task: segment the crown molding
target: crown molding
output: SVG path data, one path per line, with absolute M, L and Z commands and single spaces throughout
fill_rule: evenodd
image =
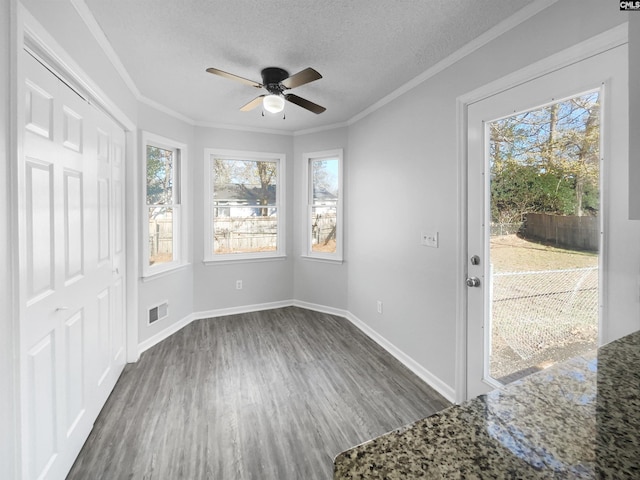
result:
M 330 130 L 347 127 L 349 122 L 340 122 L 336 123 L 327 125 L 308 129 L 300 130 L 293 132 L 293 136 L 298 136 L 316 133 L 324 131 Z
M 348 126 L 355 123 L 426 81 L 485 45 L 529 19 L 545 9 L 556 3 L 559 0 L 536 0 L 501 22 L 428 69 L 424 72 L 397 89 L 347 121 Z
M 269 129 L 228 124 L 197 121 L 186 116 L 142 95 L 140 91 L 124 66 L 84 0 L 69 0 L 93 36 L 124 82 L 138 101 L 169 115 L 190 125 L 208 128 L 215 128 L 289 136 L 298 136 L 325 131 L 352 125 L 372 113 L 431 78 L 475 51 L 539 13 L 557 2 L 559 0 L 536 0 L 514 14 L 431 67 L 424 72 L 392 92 L 361 112 L 346 121 L 333 124 L 296 131 Z
M 196 126 L 197 122 L 189 117 L 186 116 L 168 107 L 145 96 L 140 94 L 136 96 L 137 100 L 142 103 L 161 112 L 173 117 L 186 123 L 192 126 Z
M 119 57 L 88 7 L 83 0 L 69 0 L 72 5 L 88 29 L 123 81 L 138 100 L 142 96 L 135 83 L 122 63 Z
M 208 128 L 215 128 L 239 131 L 243 131 L 255 133 L 260 133 L 278 135 L 289 136 L 293 136 L 295 132 L 288 130 L 284 130 L 270 129 L 258 127 L 241 126 L 239 125 L 218 123 L 214 122 L 196 122 L 195 125 L 199 127 Z

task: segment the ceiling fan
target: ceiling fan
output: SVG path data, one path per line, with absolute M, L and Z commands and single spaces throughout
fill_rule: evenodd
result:
M 265 88 L 268 93 L 258 96 L 240 108 L 241 111 L 250 111 L 262 103 L 264 108 L 271 113 L 278 113 L 284 109 L 285 100 L 295 104 L 303 108 L 316 114 L 324 112 L 327 109 L 310 101 L 291 93 L 284 93 L 288 90 L 314 81 L 323 77 L 313 68 L 307 68 L 295 74 L 290 76 L 286 70 L 276 67 L 269 67 L 261 70 L 262 84 L 215 68 L 207 68 L 207 72 L 240 82 L 256 88 Z

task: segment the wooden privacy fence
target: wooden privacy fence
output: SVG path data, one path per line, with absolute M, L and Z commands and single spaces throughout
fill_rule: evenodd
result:
M 332 238 L 335 239 L 336 233 L 336 213 L 324 213 L 316 216 L 312 225 L 312 245 L 319 245 L 328 243 Z
M 248 217 L 216 217 L 215 222 L 214 251 L 221 253 L 226 252 L 246 252 L 275 250 L 277 246 L 277 229 L 278 223 L 275 217 L 250 216 Z
M 170 218 L 151 218 L 149 221 L 149 251 L 152 258 L 159 255 L 172 253 L 173 245 L 173 220 Z
M 583 216 L 564 216 L 534 213 L 527 213 L 524 224 L 524 231 L 526 237 L 540 240 L 557 245 L 566 247 L 592 251 L 597 251 L 599 248 L 599 217 Z

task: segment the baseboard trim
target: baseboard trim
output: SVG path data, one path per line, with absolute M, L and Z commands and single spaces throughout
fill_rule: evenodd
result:
M 404 365 L 422 380 L 451 402 L 455 403 L 456 398 L 454 389 L 449 386 L 438 377 L 422 366 L 361 320 L 347 310 L 296 300 L 285 300 L 281 301 L 195 312 L 187 316 L 139 344 L 139 350 L 140 354 L 159 343 L 190 323 L 195 320 L 220 317 L 225 316 L 293 306 L 323 313 L 344 317 L 356 327 Z
M 188 315 L 149 338 L 138 345 L 138 355 L 149 349 L 175 333 L 195 320 L 210 318 L 214 318 L 224 316 L 285 307 L 291 306 L 295 303 L 291 300 L 282 301 L 225 308 L 196 312 Z
M 349 312 L 345 310 L 313 303 L 306 302 L 297 300 L 294 300 L 292 305 L 297 307 L 328 314 L 333 315 L 339 316 L 347 318 L 349 314 Z
M 193 314 L 190 314 L 174 323 L 169 326 L 146 340 L 138 344 L 138 356 L 144 352 L 172 335 L 178 331 L 183 328 L 194 320 Z
M 196 312 L 193 314 L 195 318 L 193 319 L 201 319 L 214 318 L 223 316 L 240 314 L 286 307 L 293 305 L 294 301 L 292 300 L 284 300 L 275 302 L 247 305 L 218 309 Z
M 345 316 L 349 321 L 403 364 L 410 370 L 449 401 L 454 404 L 456 397 L 455 390 L 445 383 L 438 377 L 422 366 L 409 356 L 353 314 L 349 313 Z

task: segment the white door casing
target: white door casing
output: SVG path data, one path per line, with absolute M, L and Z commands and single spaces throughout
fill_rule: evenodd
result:
M 64 478 L 88 435 L 95 419 L 125 364 L 124 226 L 124 132 L 112 119 L 88 103 L 27 53 L 22 52 L 24 77 L 21 92 L 24 96 L 23 158 L 19 165 L 19 194 L 23 207 L 19 217 L 21 302 L 20 335 L 20 374 L 22 414 L 22 469 L 24 478 Z
M 625 238 L 626 222 L 616 212 L 627 203 L 618 186 L 626 166 L 626 143 L 619 133 L 626 127 L 626 102 L 627 96 L 626 71 L 627 45 L 622 45 L 548 73 L 467 106 L 467 247 L 466 270 L 469 277 L 478 277 L 481 286 L 467 288 L 467 326 L 466 397 L 471 398 L 494 388 L 497 384 L 488 377 L 485 359 L 489 348 L 489 338 L 485 334 L 490 316 L 488 297 L 490 289 L 488 231 L 490 221 L 488 207 L 489 203 L 488 178 L 488 133 L 485 127 L 489 122 L 581 93 L 600 88 L 602 93 L 601 189 L 602 193 L 601 218 L 604 236 L 601 246 L 600 271 L 602 272 L 600 294 L 600 344 L 605 343 L 619 337 L 621 332 L 632 330 L 629 318 L 613 318 L 607 308 L 615 301 L 608 276 L 611 270 L 612 250 L 627 244 L 633 237 Z M 481 260 L 478 265 L 472 265 L 469 258 L 477 254 Z M 626 298 L 627 310 L 633 309 L 634 298 Z M 614 225 L 618 227 L 616 233 L 611 230 Z

